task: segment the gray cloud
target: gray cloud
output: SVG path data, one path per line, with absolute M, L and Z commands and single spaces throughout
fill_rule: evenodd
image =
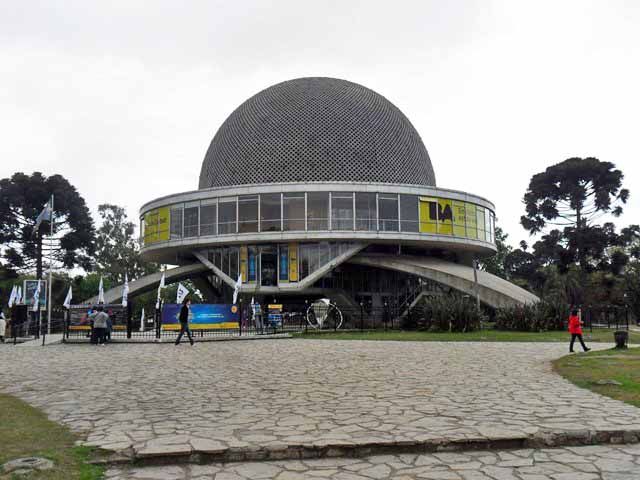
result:
M 440 186 L 465 190 L 485 196 L 495 201 L 501 225 L 510 233 L 513 244 L 527 235 L 517 224 L 523 209 L 520 201 L 531 175 L 570 156 L 594 156 L 616 163 L 624 172 L 633 196 L 619 224 L 637 223 L 640 212 L 638 122 L 640 107 L 640 8 L 638 2 L 473 2 L 267 1 L 209 2 L 47 2 L 13 1 L 0 5 L 0 176 L 5 177 L 17 170 L 64 174 L 79 190 L 94 211 L 103 201 L 124 205 L 134 218 L 142 203 L 159 196 L 196 188 L 201 161 L 218 126 L 244 99 L 278 81 L 308 75 L 334 76 L 361 83 L 381 93 L 403 110 L 420 132 L 432 158 Z

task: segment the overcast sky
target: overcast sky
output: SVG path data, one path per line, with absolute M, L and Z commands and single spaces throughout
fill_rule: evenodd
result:
M 388 98 L 406 114 L 420 134 L 431 156 L 439 186 L 463 190 L 486 197 L 495 202 L 499 223 L 510 235 L 511 244 L 529 237 L 518 224 L 523 211 L 521 199 L 532 175 L 571 156 L 594 156 L 617 164 L 632 195 L 619 224 L 640 223 L 640 1 L 565 1 L 300 1 L 52 1 L 4 0 L 0 6 L 0 179 L 17 171 L 61 174 L 76 186 L 94 213 L 101 202 L 123 205 L 135 220 L 142 204 L 156 197 L 197 188 L 201 162 L 213 135 L 232 110 L 250 96 L 275 83 L 302 76 L 331 76 L 361 83 Z

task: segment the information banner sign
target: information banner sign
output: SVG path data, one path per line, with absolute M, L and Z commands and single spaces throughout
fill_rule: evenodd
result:
M 193 304 L 190 306 L 189 327 L 193 330 L 216 329 L 235 329 L 239 328 L 239 317 L 238 306 L 230 304 Z M 180 330 L 179 316 L 181 304 L 164 304 L 162 308 L 162 328 L 165 330 Z
M 24 280 L 23 285 L 23 298 L 22 303 L 29 306 L 31 308 L 33 308 L 33 304 L 35 292 L 37 288 L 38 280 Z M 40 309 L 46 309 L 46 304 L 48 291 L 47 286 L 47 280 L 40 280 L 40 290 L 38 298 L 38 302 L 40 306 Z
M 95 312 L 95 306 L 89 305 L 71 305 L 69 309 L 70 322 L 69 327 L 69 331 L 91 330 L 91 322 L 90 318 L 91 314 Z M 125 331 L 127 324 L 127 308 L 119 304 L 103 304 L 104 311 L 110 316 L 113 331 Z

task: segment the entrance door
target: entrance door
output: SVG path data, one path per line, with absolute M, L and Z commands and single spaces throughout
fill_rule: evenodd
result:
M 277 251 L 276 247 L 261 247 L 261 286 L 277 286 L 277 263 L 278 265 Z

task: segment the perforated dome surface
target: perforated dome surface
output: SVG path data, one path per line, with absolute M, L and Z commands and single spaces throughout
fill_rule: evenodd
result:
M 310 182 L 355 182 L 394 183 L 435 186 L 435 176 L 428 153 L 418 133 L 404 114 L 384 97 L 369 89 L 348 81 L 330 78 L 311 77 L 291 80 L 269 87 L 245 101 L 227 118 L 214 137 L 204 159 L 199 180 L 199 188 L 271 183 Z

